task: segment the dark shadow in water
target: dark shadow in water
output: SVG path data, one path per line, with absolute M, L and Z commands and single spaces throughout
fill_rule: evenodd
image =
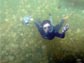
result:
M 84 63 L 84 56 L 82 56 L 79 54 L 75 55 L 77 56 L 72 55 L 68 55 L 66 56 L 62 59 L 57 60 L 54 56 L 50 55 L 48 57 L 48 63 Z

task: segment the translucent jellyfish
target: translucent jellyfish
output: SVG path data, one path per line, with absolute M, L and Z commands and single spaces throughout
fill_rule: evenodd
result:
M 30 16 L 26 16 L 24 17 L 23 17 L 22 21 L 24 25 L 28 25 L 32 20 L 33 22 L 33 18 Z

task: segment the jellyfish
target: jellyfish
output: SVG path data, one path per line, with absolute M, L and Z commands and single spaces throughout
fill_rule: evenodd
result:
M 22 20 L 22 23 L 25 25 L 29 25 L 29 23 L 33 21 L 33 20 L 32 16 L 24 16 Z

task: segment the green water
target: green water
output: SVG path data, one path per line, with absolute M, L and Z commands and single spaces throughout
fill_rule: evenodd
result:
M 83 57 L 84 58 L 84 25 L 84 1 L 82 0 L 0 0 L 0 63 L 47 63 L 49 62 L 48 58 L 50 58 L 54 57 L 55 60 L 60 60 L 69 55 L 73 55 L 73 56 L 77 57 L 78 55 Z M 35 26 L 33 22 L 28 26 L 24 26 L 21 21 L 23 17 L 29 15 L 33 16 L 33 18 L 40 18 L 42 20 L 47 19 L 49 18 L 48 14 L 51 13 L 53 17 L 54 22 L 55 24 L 59 23 L 61 19 L 64 15 L 68 15 L 72 14 L 72 15 L 67 21 L 70 25 L 70 29 L 67 31 L 66 36 L 64 39 L 56 38 L 55 39 L 50 41 L 46 40 L 43 39 L 40 35 Z

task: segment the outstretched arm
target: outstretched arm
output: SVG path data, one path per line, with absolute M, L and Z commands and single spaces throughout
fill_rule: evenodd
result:
M 35 24 L 39 32 L 43 38 L 47 39 L 47 38 L 43 30 L 42 25 L 40 21 L 35 21 Z
M 64 19 L 61 19 L 61 22 L 54 27 L 55 31 L 55 32 L 59 32 L 59 30 L 60 30 L 64 23 Z
M 64 38 L 65 37 L 65 33 L 68 29 L 68 25 L 65 26 L 62 32 L 63 33 L 59 33 L 59 31 L 63 24 L 65 20 L 67 20 L 71 15 L 70 16 L 66 16 L 61 20 L 60 24 L 57 25 L 55 29 L 56 29 L 55 32 L 55 36 L 59 37 L 60 38 Z
M 41 28 L 42 30 L 42 26 L 40 21 L 35 21 L 35 24 L 39 31 Z
M 65 33 L 61 33 L 57 32 L 55 34 L 56 37 L 63 38 L 65 37 Z
M 53 21 L 52 16 L 53 15 L 49 14 L 49 19 L 51 23 L 52 25 L 53 23 Z

